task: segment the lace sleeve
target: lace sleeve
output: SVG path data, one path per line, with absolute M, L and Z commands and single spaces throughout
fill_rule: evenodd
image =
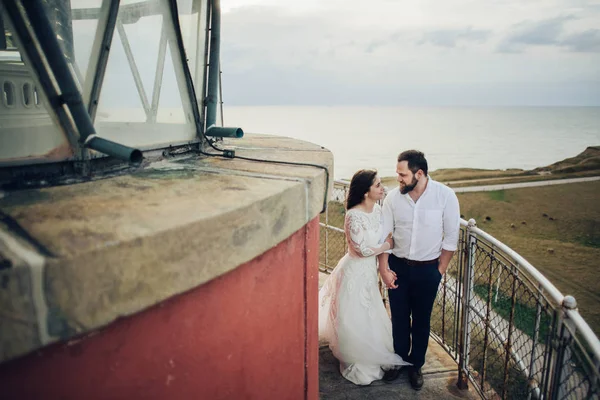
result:
M 358 215 L 350 211 L 346 216 L 346 234 L 348 238 L 348 244 L 354 251 L 358 255 L 365 257 L 371 256 L 375 254 L 374 249 L 366 245 L 365 232 L 366 228 L 365 224 Z

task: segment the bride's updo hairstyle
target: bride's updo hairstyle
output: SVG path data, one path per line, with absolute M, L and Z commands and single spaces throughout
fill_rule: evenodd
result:
M 357 171 L 352 178 L 349 189 L 346 201 L 346 210 L 349 210 L 359 204 L 364 200 L 364 195 L 367 193 L 374 182 L 377 174 L 377 170 L 366 169 L 362 169 Z

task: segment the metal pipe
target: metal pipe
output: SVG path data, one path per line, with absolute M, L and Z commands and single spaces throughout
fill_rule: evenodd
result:
M 239 128 L 216 127 L 219 94 L 220 90 L 221 73 L 220 68 L 220 39 L 221 21 L 220 0 L 212 0 L 211 14 L 210 43 L 210 54 L 208 70 L 208 78 L 206 102 L 206 136 L 221 137 L 234 137 L 239 138 L 243 137 L 243 131 Z
M 206 134 L 207 136 L 218 137 L 229 137 L 242 138 L 244 134 L 243 130 L 241 128 L 231 127 L 222 127 L 212 126 L 207 129 Z
M 95 130 L 77 85 L 69 68 L 47 16 L 44 12 L 45 8 L 40 0 L 31 0 L 23 4 L 44 54 L 60 88 L 62 102 L 67 105 L 80 136 L 79 141 L 88 147 L 113 157 L 132 162 L 139 162 L 143 158 L 140 151 L 95 136 Z
M 220 39 L 221 21 L 220 0 L 212 0 L 211 14 L 210 43 L 210 53 L 208 73 L 208 79 L 206 103 L 206 126 L 207 130 L 216 124 L 217 114 L 220 65 L 219 66 L 220 57 Z
M 86 147 L 112 156 L 132 163 L 140 163 L 144 157 L 140 150 L 128 147 L 94 135 L 87 138 Z
M 61 91 L 61 100 L 68 105 L 73 119 L 81 137 L 80 140 L 84 140 L 90 135 L 95 133 L 87 112 L 84 106 L 81 95 L 75 83 L 72 75 L 56 37 L 56 33 L 53 30 L 47 16 L 44 12 L 45 8 L 41 0 L 31 0 L 22 3 L 31 22 L 32 27 L 43 50 L 49 65 L 55 77 Z
M 194 66 L 194 81 L 198 87 L 200 93 L 202 97 L 200 100 L 201 106 L 199 107 L 196 101 L 196 107 L 199 111 L 200 121 L 205 121 L 206 116 L 205 103 L 205 99 L 207 87 L 207 71 L 209 56 L 210 23 L 210 2 L 206 1 L 203 8 L 197 10 L 198 14 L 198 26 L 202 26 L 201 19 L 203 11 L 204 13 L 204 36 L 202 52 L 201 54 L 196 47 L 196 62 Z M 201 127 L 203 132 L 204 126 Z M 198 38 L 198 42 L 200 42 L 200 38 Z

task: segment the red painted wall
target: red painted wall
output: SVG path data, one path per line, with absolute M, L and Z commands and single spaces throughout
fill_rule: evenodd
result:
M 317 326 L 319 225 L 317 217 L 309 224 L 269 251 L 223 276 L 134 316 L 119 320 L 95 334 L 86 336 L 77 341 L 56 344 L 16 360 L 0 365 L 0 399 L 287 399 L 318 399 L 318 347 Z

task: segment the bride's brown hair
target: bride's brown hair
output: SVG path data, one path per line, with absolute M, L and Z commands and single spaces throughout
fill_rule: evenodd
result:
M 377 174 L 377 170 L 365 169 L 361 169 L 354 174 L 351 181 L 345 205 L 347 210 L 352 208 L 361 203 L 364 199 L 364 195 L 367 193 L 374 182 Z

